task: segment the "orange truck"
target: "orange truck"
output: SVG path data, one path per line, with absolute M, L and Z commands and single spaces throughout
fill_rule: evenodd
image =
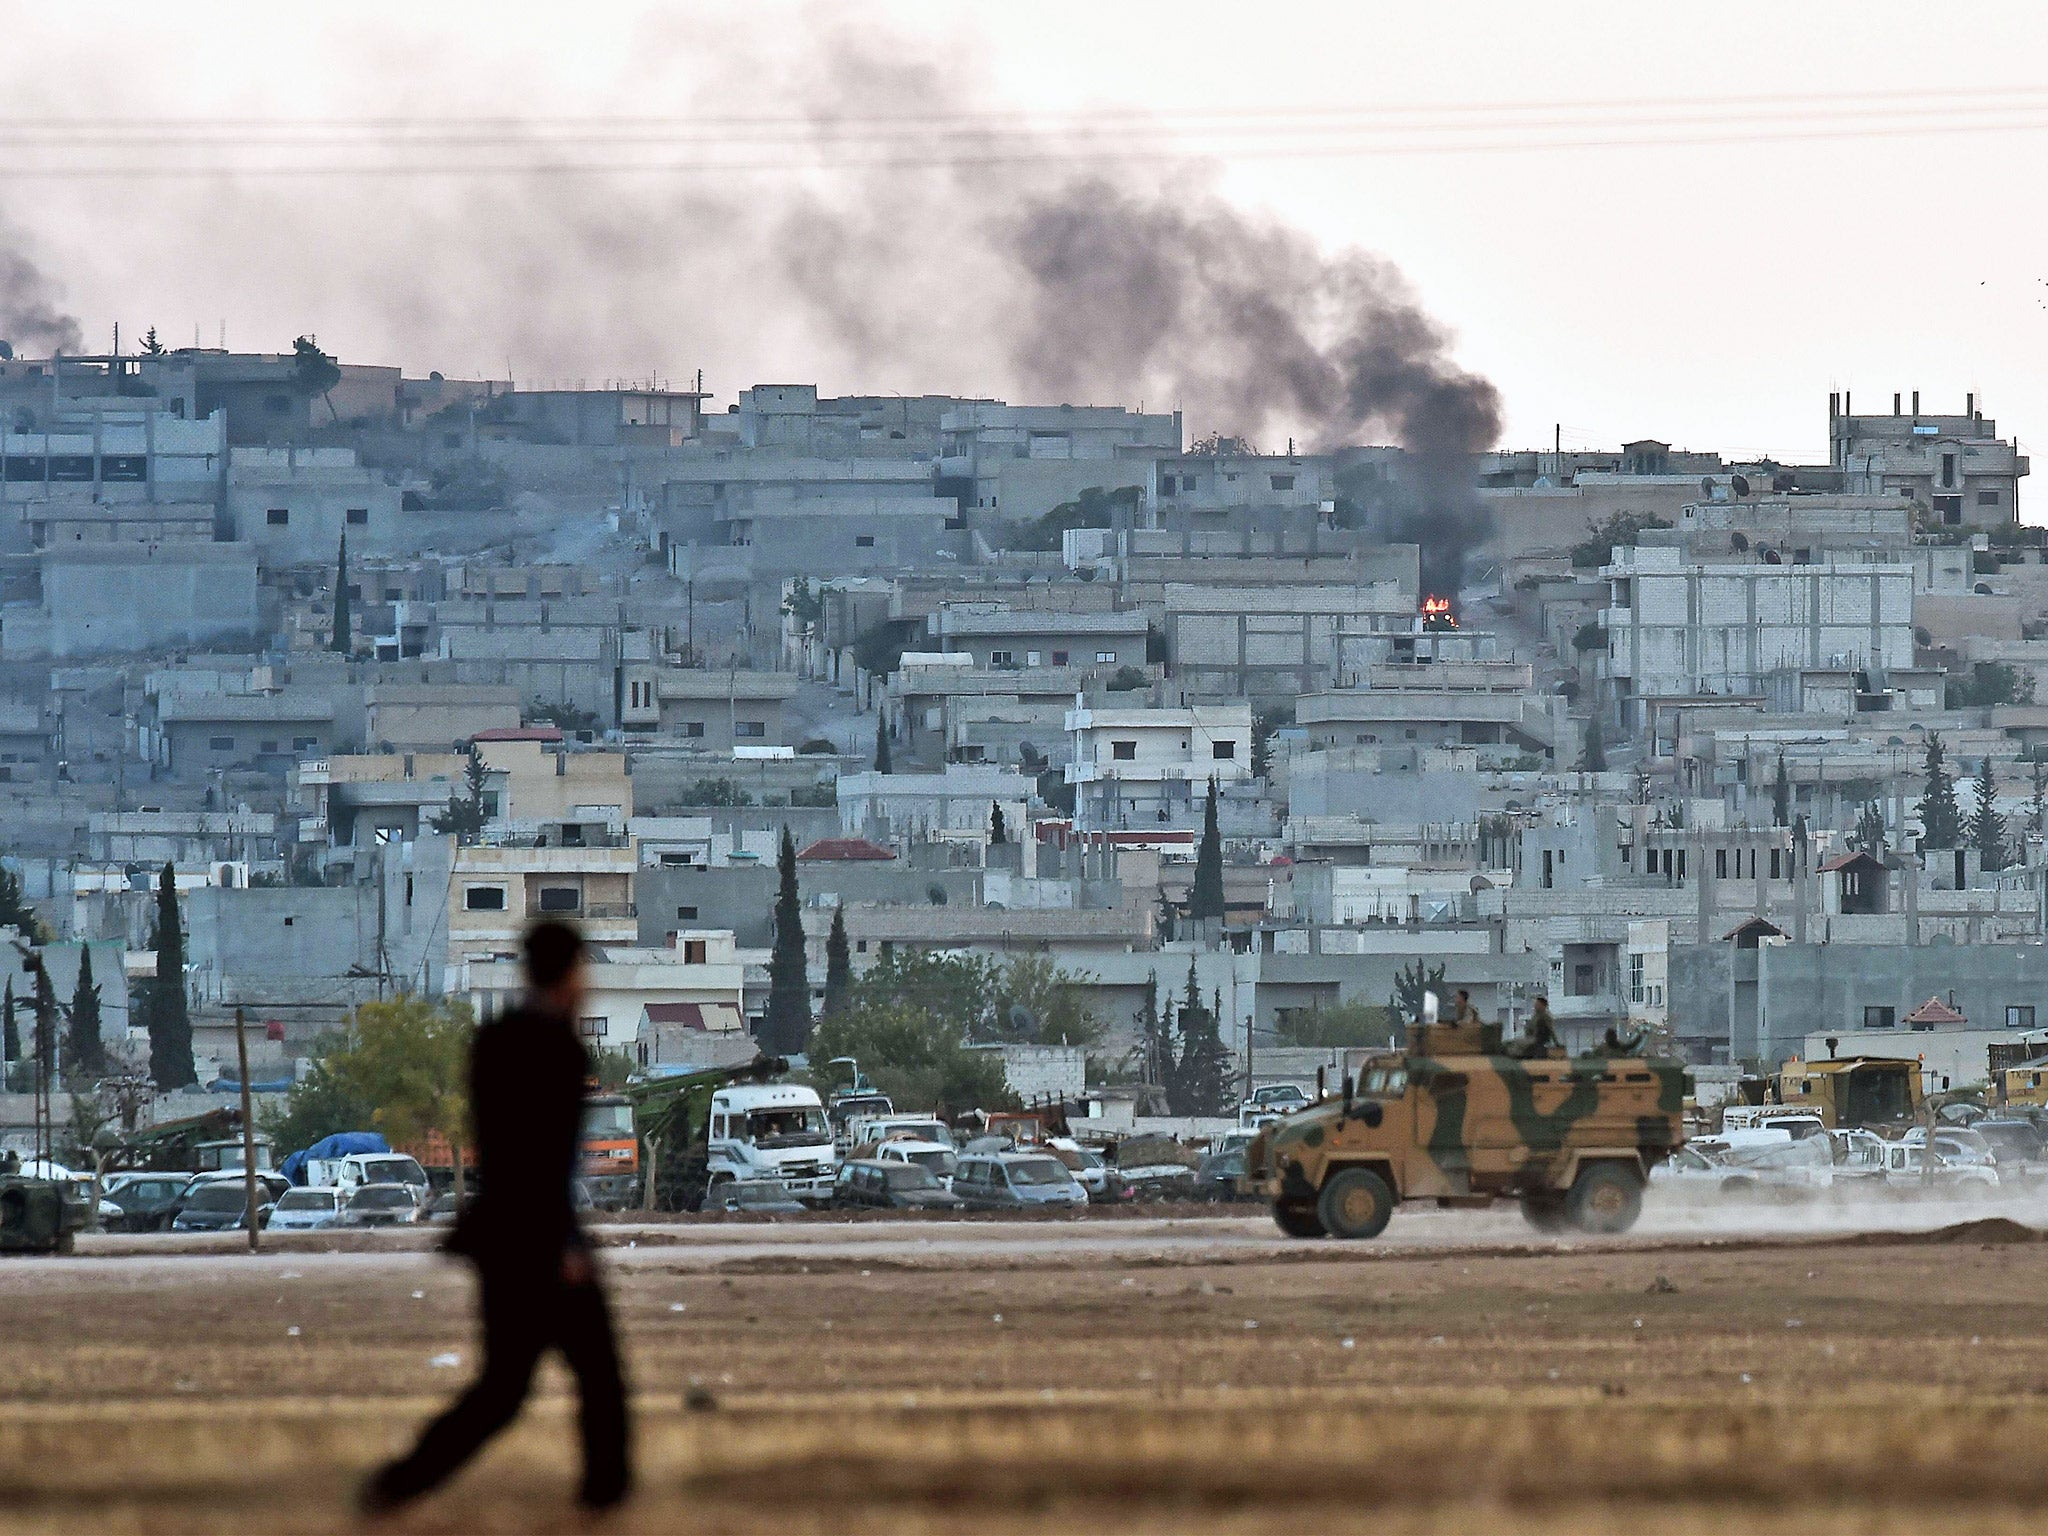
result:
M 624 1095 L 596 1094 L 586 1100 L 581 1147 L 583 1180 L 595 1207 L 614 1210 L 631 1208 L 639 1200 L 641 1175 L 639 1140 L 635 1129 L 633 1105 Z

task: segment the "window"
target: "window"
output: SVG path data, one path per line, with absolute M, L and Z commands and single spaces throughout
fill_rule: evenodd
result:
M 1953 487 L 1956 483 L 1956 454 L 1952 452 L 1943 452 L 1940 457 L 1940 486 L 1945 489 Z
M 855 539 L 856 548 L 874 548 L 876 539 L 871 535 L 857 535 Z
M 1116 740 L 1111 742 L 1111 755 L 1113 760 L 1124 761 L 1135 761 L 1136 740 Z
M 676 910 L 676 916 L 679 921 L 693 921 L 697 919 L 699 914 L 697 905 L 679 905 Z
M 1175 475 L 1161 475 L 1160 482 L 1161 493 L 1165 495 L 1173 495 L 1175 491 Z
M 735 737 L 741 739 L 765 739 L 765 721 L 735 721 L 734 730 Z
M 1769 878 L 1774 880 L 1781 879 L 1781 851 L 1776 848 L 1771 848 L 1769 858 Z
M 702 738 L 705 734 L 704 722 L 698 721 L 683 722 L 681 733 L 685 738 L 695 739 Z
M 1232 741 L 1217 741 L 1212 743 L 1212 756 L 1214 760 L 1225 761 L 1235 759 L 1235 749 L 1236 743 Z
M 2005 1027 L 2010 1030 L 2024 1030 L 2031 1031 L 2035 1026 L 2035 1008 L 2031 1005 L 2008 1005 L 2005 1009 Z
M 1026 652 L 1026 665 L 1035 668 L 1042 665 L 1042 652 L 1031 650 Z
M 686 940 L 684 944 L 684 959 L 686 964 L 701 965 L 706 963 L 708 946 L 706 940 Z
M 2001 499 L 1999 491 L 1994 490 L 1981 490 L 1976 493 L 1976 504 L 1981 507 L 1999 507 Z
M 1051 654 L 1051 665 L 1055 667 L 1064 667 L 1069 665 L 1070 652 L 1066 650 L 1053 650 Z
M 465 910 L 475 912 L 502 911 L 506 910 L 506 889 L 501 886 L 472 885 L 465 889 L 464 898 Z
M 293 750 L 299 752 L 317 750 L 318 744 L 317 736 L 298 736 L 293 738 Z
M 1953 526 L 1961 522 L 1962 500 L 1961 495 L 1937 495 L 1932 498 L 1932 505 L 1935 513 L 1944 523 Z
M 1115 650 L 1098 650 L 1095 654 L 1096 663 L 1112 663 L 1117 660 Z
M 1715 851 L 1715 872 L 1716 878 L 1724 879 L 1728 878 L 1728 870 L 1727 851 L 1724 847 Z
M 585 1039 L 602 1039 L 606 1031 L 606 1018 L 602 1016 L 582 1016 L 579 1021 L 579 1032 Z
M 218 735 L 209 737 L 209 749 L 216 752 L 226 752 L 235 750 L 235 738 L 231 735 L 222 736 Z
M 275 755 L 278 750 L 278 742 L 274 739 L 267 739 L 259 742 L 259 754 L 264 755 Z
M 538 904 L 540 911 L 555 913 L 572 913 L 581 909 L 581 891 L 575 886 L 544 886 L 539 891 Z
M 346 510 L 346 521 L 347 525 L 360 526 L 367 525 L 369 518 L 368 508 L 351 508 Z
M 1290 491 L 1294 489 L 1295 479 L 1294 474 L 1275 474 L 1270 477 L 1271 487 L 1273 491 Z
M 1645 957 L 1639 953 L 1631 953 L 1628 957 L 1629 991 L 1630 1001 L 1640 1004 L 1645 1001 L 1644 991 Z
M 1895 1026 L 1895 1008 L 1887 1006 L 1866 1006 L 1863 1011 L 1863 1028 L 1868 1029 L 1887 1029 Z
M 289 510 L 285 508 L 273 508 L 266 511 L 266 523 L 271 526 L 287 526 L 289 522 Z
M 1000 668 L 1014 667 L 1016 665 L 1014 653 L 1008 650 L 992 650 L 990 654 L 989 663 L 991 667 Z

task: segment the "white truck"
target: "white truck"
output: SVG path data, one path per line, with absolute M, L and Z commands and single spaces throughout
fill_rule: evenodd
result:
M 367 1153 L 324 1159 L 308 1159 L 303 1167 L 307 1185 L 337 1188 L 345 1192 L 366 1184 L 391 1183 L 405 1184 L 422 1195 L 430 1189 L 431 1181 L 418 1160 L 404 1153 Z
M 709 1114 L 706 1173 L 711 1191 L 728 1182 L 777 1180 L 800 1200 L 823 1202 L 830 1200 L 840 1161 L 823 1103 L 813 1089 L 791 1083 L 733 1085 L 713 1094 Z

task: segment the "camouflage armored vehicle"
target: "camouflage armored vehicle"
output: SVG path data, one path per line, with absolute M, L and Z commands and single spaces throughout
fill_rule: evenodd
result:
M 11 1158 L 0 1166 L 0 1254 L 71 1252 L 74 1232 L 84 1225 L 89 1214 L 82 1202 L 58 1180 L 25 1175 L 19 1171 L 19 1161 Z
M 1372 1238 L 1384 1229 L 1398 1200 L 1433 1199 L 1444 1205 L 1484 1205 L 1499 1197 L 1517 1198 L 1528 1221 L 1539 1229 L 1618 1233 L 1635 1223 L 1648 1170 L 1683 1142 L 1682 1108 L 1690 1083 L 1681 1062 L 1622 1053 L 1567 1056 L 1562 1050 L 1524 1056 L 1504 1051 L 1499 1025 L 1430 1023 L 1412 1027 L 1407 1051 L 1368 1062 L 1361 1081 L 1262 1130 L 1249 1149 L 1243 1188 L 1271 1200 L 1277 1224 L 1292 1237 Z

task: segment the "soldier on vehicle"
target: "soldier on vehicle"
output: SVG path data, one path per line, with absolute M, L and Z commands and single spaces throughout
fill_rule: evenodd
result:
M 1482 1022 L 1471 1001 L 1468 989 L 1459 988 L 1456 992 L 1456 1004 L 1452 1020 L 1453 1024 L 1461 1026 L 1477 1026 Z
M 1534 1001 L 1528 1026 L 1521 1040 L 1516 1043 L 1513 1054 L 1525 1058 L 1541 1056 L 1560 1047 L 1546 995 L 1538 994 Z

